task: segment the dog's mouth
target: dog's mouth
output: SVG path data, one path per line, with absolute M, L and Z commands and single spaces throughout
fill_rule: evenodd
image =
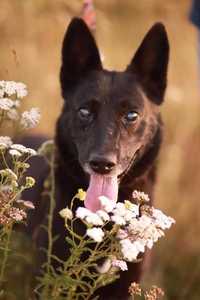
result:
M 118 197 L 118 180 L 117 176 L 114 176 L 110 177 L 95 173 L 90 174 L 90 180 L 89 185 L 84 203 L 85 203 L 85 207 L 89 209 L 94 212 L 100 209 L 101 209 L 101 205 L 99 197 L 104 196 L 111 200 L 116 202 Z
M 111 200 L 112 201 L 117 202 L 118 196 L 119 184 L 122 179 L 128 172 L 134 163 L 135 159 L 137 156 L 138 151 L 136 151 L 125 170 L 123 172 L 118 175 L 117 174 L 113 175 L 104 175 L 93 172 L 90 173 L 90 180 L 89 185 L 86 196 L 85 202 L 85 207 L 89 209 L 94 212 L 100 209 L 101 209 L 101 203 L 99 199 L 100 196 L 104 196 Z

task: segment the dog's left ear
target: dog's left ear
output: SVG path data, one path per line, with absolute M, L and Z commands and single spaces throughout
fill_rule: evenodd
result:
M 60 75 L 61 85 L 62 91 L 64 96 L 65 91 L 69 90 L 76 85 L 79 80 L 85 76 L 88 72 L 92 70 L 101 69 L 102 67 L 100 56 L 99 52 L 94 39 L 89 29 L 83 20 L 79 18 L 74 18 L 69 25 L 66 33 L 64 38 L 62 50 L 62 63 Z
M 127 71 L 135 74 L 141 84 L 144 91 L 149 98 L 158 105 L 162 103 L 163 100 L 167 82 L 167 71 L 169 55 L 169 44 L 167 34 L 164 25 L 160 23 L 156 23 L 149 31 L 146 35 L 137 51 L 134 56 L 130 64 L 127 68 Z

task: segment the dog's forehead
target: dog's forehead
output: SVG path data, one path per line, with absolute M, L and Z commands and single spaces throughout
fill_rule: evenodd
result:
M 101 95 L 103 96 L 103 95 L 107 98 L 113 100 L 113 98 L 117 100 L 114 101 L 120 101 L 121 98 L 125 99 L 126 98 L 133 98 L 131 99 L 141 98 L 140 96 L 140 92 L 138 84 L 134 76 L 134 75 L 124 72 L 109 71 L 105 71 L 103 72 L 98 74 L 97 83 L 98 89 Z
M 90 97 L 94 98 L 100 102 L 108 103 L 111 101 L 119 102 L 127 100 L 134 102 L 135 104 L 139 104 L 143 103 L 143 94 L 141 93 L 141 89 L 134 75 L 127 72 L 106 71 L 104 70 L 99 72 L 92 72 L 89 77 L 89 81 L 88 78 L 84 81 L 81 90 L 81 94 L 86 96 L 87 98 Z

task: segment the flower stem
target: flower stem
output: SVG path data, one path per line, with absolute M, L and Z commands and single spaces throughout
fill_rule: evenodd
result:
M 50 166 L 50 173 L 51 189 L 49 194 L 50 198 L 50 202 L 48 218 L 48 226 L 47 230 L 48 234 L 48 240 L 47 259 L 47 271 L 48 275 L 50 275 L 51 263 L 51 259 L 53 244 L 52 228 L 53 224 L 53 216 L 55 205 L 55 182 L 54 165 L 54 161 L 55 157 L 54 152 L 53 150 L 51 157 Z
M 5 228 L 5 232 L 6 236 L 5 245 L 3 256 L 3 259 L 0 272 L 0 284 L 1 282 L 1 285 L 4 280 L 5 271 L 8 258 L 8 254 L 9 250 L 10 241 L 12 230 L 12 226 L 13 224 L 12 223 Z

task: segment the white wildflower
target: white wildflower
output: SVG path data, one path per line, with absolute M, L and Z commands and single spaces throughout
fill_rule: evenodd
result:
M 152 249 L 154 243 L 153 240 L 149 240 L 151 239 L 147 240 L 146 240 L 145 244 L 146 242 L 146 247 L 150 249 Z
M 124 222 L 129 222 L 134 218 L 139 215 L 139 209 L 138 205 L 132 204 L 131 202 L 127 201 L 126 200 L 125 204 L 120 202 L 117 203 L 115 208 L 113 210 L 113 215 L 116 216 L 121 217 L 126 221 Z
M 6 148 L 11 146 L 12 145 L 12 141 L 10 137 L 8 136 L 0 136 L 0 146 L 2 146 Z
M 3 98 L 4 94 L 4 90 L 3 89 L 2 90 L 0 86 L 0 98 Z
M 16 121 L 19 119 L 19 115 L 16 109 L 14 108 L 10 109 L 7 113 L 7 117 L 11 120 Z
M 158 228 L 154 225 L 150 225 L 152 226 L 147 227 L 143 234 L 143 236 L 142 236 L 145 241 L 146 239 L 146 244 L 151 244 L 151 240 L 153 243 L 157 242 L 160 237 L 164 236 L 164 232 Z
M 16 93 L 16 82 L 12 81 L 4 81 L 4 86 L 3 84 L 4 92 L 9 96 L 10 96 Z
M 95 213 L 89 212 L 91 213 L 87 215 L 85 219 L 87 223 L 98 226 L 102 226 L 104 224 L 100 216 Z
M 128 226 L 128 230 L 131 231 L 135 232 L 135 233 L 139 232 L 143 232 L 144 230 L 152 224 L 152 219 L 146 215 L 143 215 L 138 219 L 135 218 L 130 221 L 130 225 Z
M 127 238 L 128 239 L 125 239 L 120 241 L 121 249 L 124 259 L 129 260 L 127 261 L 132 261 L 136 259 L 137 259 L 137 257 L 139 253 L 139 252 L 136 246 Z
M 33 128 L 39 123 L 41 116 L 40 112 L 38 108 L 33 108 L 29 111 L 24 111 L 22 114 L 22 116 L 20 122 L 21 126 L 25 129 L 28 129 Z
M 132 204 L 129 200 L 125 200 L 124 204 L 126 208 L 127 209 L 134 213 L 136 217 L 137 216 L 139 215 L 139 205 L 137 205 L 133 203 Z
M 71 210 L 70 209 L 66 207 L 67 208 L 62 209 L 59 213 L 62 218 L 66 219 L 70 219 L 70 221 L 73 217 L 73 214 Z
M 111 200 L 108 198 L 104 196 L 100 196 L 99 199 L 103 210 L 105 210 L 107 212 L 111 212 L 114 208 L 116 204 L 115 201 Z
M 149 202 L 150 200 L 149 196 L 143 192 L 142 192 L 135 190 L 132 194 L 133 199 L 134 199 L 140 202 Z
M 125 225 L 126 224 L 126 220 L 121 216 L 119 215 L 114 215 L 110 217 L 112 218 L 111 219 L 115 224 L 120 225 Z
M 24 210 L 17 208 L 14 207 L 10 208 L 10 209 L 8 213 L 10 218 L 11 217 L 14 220 L 18 222 L 18 221 L 22 221 L 27 216 L 25 211 L 22 211 Z
M 96 213 L 104 222 L 105 220 L 105 222 L 110 220 L 110 216 L 104 211 L 103 210 L 100 210 L 96 211 Z
M 127 230 L 122 229 L 120 228 L 117 233 L 117 238 L 120 239 L 124 239 L 128 237 L 128 233 Z
M 16 90 L 17 96 L 18 98 L 22 98 L 26 96 L 28 95 L 26 94 L 28 94 L 26 85 L 24 83 L 18 82 L 16 86 Z
M 104 234 L 103 230 L 100 228 L 99 228 L 93 227 L 95 228 L 87 229 L 86 234 L 96 242 L 101 242 L 103 240 Z
M 0 109 L 5 110 L 6 110 L 6 111 L 11 109 L 13 107 L 14 103 L 11 99 L 7 98 L 1 98 L 0 101 Z
M 91 213 L 91 211 L 84 207 L 78 207 L 78 209 L 76 211 L 76 217 L 82 219 L 83 219 Z
M 14 149 L 19 151 L 23 153 L 25 153 L 26 149 L 26 147 L 20 144 L 13 144 L 11 147 L 11 149 Z
M 25 84 L 20 82 L 8 81 L 0 81 L 0 86 L 1 94 L 7 93 L 6 94 L 9 96 L 16 94 L 18 98 L 22 98 L 26 96 L 27 94 L 27 88 Z
M 116 259 L 112 261 L 112 266 L 115 267 L 119 268 L 121 271 L 127 271 L 128 269 L 127 263 L 125 261 L 121 260 L 118 260 Z
M 145 240 L 141 239 L 137 239 L 137 240 L 133 242 L 134 247 L 137 249 L 138 253 L 140 253 L 140 252 L 144 253 L 146 244 Z
M 121 203 L 119 201 L 116 205 L 116 206 L 113 211 L 113 215 L 116 216 L 123 218 L 126 221 L 124 222 L 129 221 L 134 217 L 135 217 L 131 211 L 127 209 L 126 208 L 124 204 L 125 203 Z
M 32 156 L 36 155 L 37 153 L 34 149 L 30 148 L 26 148 L 26 147 L 20 144 L 14 144 L 11 146 L 11 150 L 12 149 L 19 151 L 24 154 L 28 154 Z
M 14 157 L 19 157 L 23 155 L 19 152 L 19 151 L 14 149 L 10 149 L 9 152 L 10 155 Z
M 98 214 L 92 212 L 86 208 L 84 207 L 78 207 L 78 209 L 76 211 L 76 217 L 86 221 L 87 223 L 98 226 L 98 225 L 100 226 L 104 224 L 101 218 Z
M 169 229 L 174 222 L 175 224 L 175 220 L 172 218 L 165 215 L 161 210 L 157 209 L 154 208 L 153 211 L 153 217 L 155 220 L 155 225 L 159 227 L 164 230 L 165 229 Z
M 0 88 L 3 88 L 4 86 L 4 82 L 6 81 L 2 80 L 0 82 Z
M 153 217 L 145 215 L 142 215 L 140 218 L 131 220 L 130 224 L 127 228 L 129 238 L 135 246 L 139 252 L 144 252 L 145 247 L 147 247 L 151 249 L 154 243 L 158 241 L 158 239 L 164 235 L 164 233 L 157 225 Z
M 30 155 L 30 156 L 34 156 L 37 155 L 37 151 L 33 150 L 35 149 L 30 148 L 26 148 L 25 154 L 26 153 Z

